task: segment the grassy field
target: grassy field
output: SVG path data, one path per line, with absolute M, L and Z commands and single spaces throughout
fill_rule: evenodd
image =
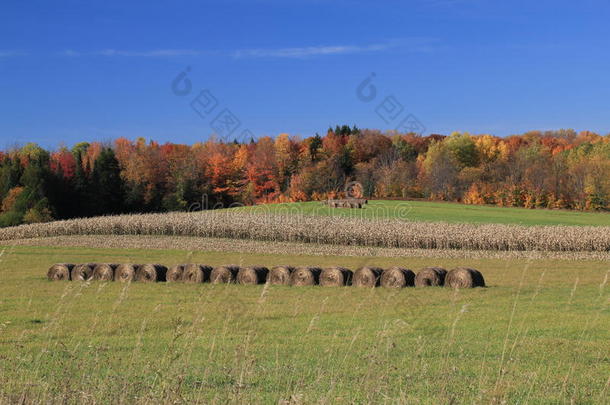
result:
M 0 248 L 0 394 L 3 402 L 99 402 L 302 403 L 596 403 L 608 403 L 610 368 L 610 316 L 608 312 L 608 261 L 593 261 L 342 257 L 169 250 L 70 248 L 25 246 Z M 204 263 L 341 265 L 353 268 L 366 264 L 386 265 L 399 264 L 416 269 L 426 265 L 469 265 L 483 271 L 489 288 L 454 291 L 443 288 L 390 290 L 345 288 L 192 285 L 47 282 L 45 272 L 51 262 L 156 262 L 168 264 L 191 261 Z
M 519 208 L 467 205 L 454 203 L 419 201 L 393 201 L 372 200 L 362 209 L 333 209 L 318 202 L 310 202 L 283 204 L 269 204 L 250 207 L 240 207 L 234 209 L 252 212 L 293 213 L 299 213 L 311 215 L 338 215 L 369 218 L 396 218 L 414 221 L 462 223 L 488 223 L 534 225 L 591 225 L 610 226 L 610 214 L 561 210 L 547 210 L 543 209 L 535 210 Z

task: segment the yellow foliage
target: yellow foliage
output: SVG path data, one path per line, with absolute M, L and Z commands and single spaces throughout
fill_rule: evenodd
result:
M 505 144 L 500 140 L 490 135 L 483 135 L 475 138 L 475 143 L 479 156 L 483 162 L 490 162 L 500 158 L 504 158 L 508 154 L 508 150 Z
M 480 192 L 479 188 L 476 184 L 472 184 L 467 192 L 464 196 L 462 201 L 466 204 L 477 205 L 481 205 L 485 204 L 485 201 L 483 197 Z
M 233 165 L 235 170 L 238 170 L 242 168 L 246 167 L 248 160 L 248 149 L 246 145 L 240 145 L 238 150 L 236 152 L 233 159 Z

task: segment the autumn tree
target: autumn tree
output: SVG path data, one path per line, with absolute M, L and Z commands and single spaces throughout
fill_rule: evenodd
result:
M 18 181 L 19 186 L 13 187 L 9 192 L 9 202 L 3 201 L 3 212 L 0 216 L 0 226 L 16 225 L 23 222 L 27 223 L 44 222 L 51 220 L 53 217 L 52 207 L 48 199 L 50 174 L 49 155 L 45 150 L 34 144 L 29 144 L 17 152 L 18 160 L 27 163 Z
M 444 144 L 460 167 L 460 168 L 477 166 L 479 161 L 476 145 L 472 137 L 467 133 L 456 133 L 444 140 Z
M 278 167 L 276 157 L 276 151 L 274 141 L 269 137 L 263 137 L 258 140 L 257 144 L 253 146 L 247 168 L 246 173 L 248 185 L 252 185 L 254 201 L 272 201 L 280 192 Z
M 460 164 L 457 160 L 455 154 L 446 146 L 444 142 L 433 142 L 430 146 L 422 163 L 422 177 L 424 180 L 427 188 L 433 197 L 441 199 L 453 199 L 455 196 L 455 187 Z

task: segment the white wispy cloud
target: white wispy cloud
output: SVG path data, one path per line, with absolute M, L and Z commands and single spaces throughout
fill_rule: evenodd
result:
M 261 57 L 284 58 L 301 58 L 322 55 L 334 55 L 359 53 L 381 51 L 386 50 L 395 46 L 389 43 L 382 43 L 363 46 L 351 45 L 329 45 L 319 46 L 297 47 L 270 49 L 259 48 L 255 49 L 245 49 L 234 51 L 233 56 L 237 58 L 248 57 Z
M 365 45 L 326 45 L 302 47 L 272 48 L 266 48 L 244 49 L 233 52 L 234 58 L 304 58 L 316 56 L 352 54 L 378 52 L 386 51 L 395 49 L 416 52 L 430 52 L 437 41 L 431 38 L 405 38 L 390 40 L 384 42 Z
M 304 58 L 318 56 L 326 56 L 378 52 L 386 51 L 392 49 L 398 49 L 416 52 L 426 52 L 430 51 L 435 40 L 428 38 L 407 38 L 409 39 L 389 40 L 384 42 L 365 45 L 320 45 L 300 47 L 268 48 L 257 48 L 222 51 L 214 50 L 180 49 L 127 50 L 113 49 L 107 49 L 83 52 L 70 49 L 63 51 L 60 55 L 72 57 L 85 56 L 128 57 L 192 57 L 208 55 L 220 55 L 231 56 L 235 58 Z
M 11 50 L 0 50 L 0 58 L 5 58 L 17 56 L 22 56 L 26 55 L 26 53 L 21 51 Z
M 189 49 L 163 49 L 139 51 L 111 49 L 107 49 L 90 52 L 82 52 L 69 49 L 61 52 L 61 55 L 68 56 L 106 56 L 110 57 L 114 56 L 135 57 L 169 57 L 192 56 L 200 56 L 209 53 L 205 51 Z

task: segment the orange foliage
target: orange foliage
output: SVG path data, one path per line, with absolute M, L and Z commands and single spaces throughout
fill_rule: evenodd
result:
M 16 201 L 20 194 L 24 191 L 24 187 L 19 186 L 11 189 L 9 191 L 7 195 L 2 202 L 1 209 L 2 212 L 7 212 L 11 210 L 14 206 Z

